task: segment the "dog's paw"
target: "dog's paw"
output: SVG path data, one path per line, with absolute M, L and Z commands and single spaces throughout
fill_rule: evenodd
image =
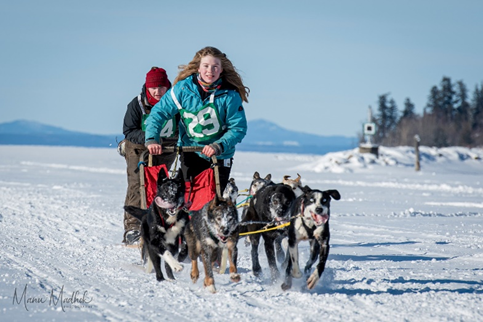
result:
M 209 277 L 205 277 L 204 283 L 204 287 L 209 291 L 212 293 L 215 293 L 216 291 L 215 285 L 214 283 L 214 279 Z
M 191 273 L 190 276 L 193 283 L 194 284 L 196 283 L 199 278 L 199 274 L 197 274 Z
M 216 289 L 214 285 L 209 285 L 211 286 L 206 286 L 206 288 L 209 292 L 214 293 L 216 293 Z
M 291 289 L 291 281 L 290 283 L 288 282 L 284 282 L 281 286 L 281 287 L 283 291 L 287 291 L 287 290 Z
M 315 287 L 319 280 L 318 270 L 316 269 L 309 277 L 307 280 L 307 288 L 309 289 L 313 289 Z
M 165 251 L 165 252 L 162 257 L 166 261 L 173 271 L 178 272 L 182 271 L 184 267 L 183 266 L 179 261 L 175 259 L 173 255 L 168 251 Z
M 175 272 L 179 272 L 183 270 L 184 268 L 184 266 L 178 262 L 179 263 L 174 263 L 173 267 L 172 265 L 171 267 Z
M 240 282 L 241 278 L 239 274 L 235 273 L 230 273 L 230 279 L 231 281 L 237 283 L 235 282 Z

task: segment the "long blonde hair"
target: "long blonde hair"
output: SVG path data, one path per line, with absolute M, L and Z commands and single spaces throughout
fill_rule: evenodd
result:
M 191 62 L 187 65 L 181 65 L 178 67 L 179 73 L 175 80 L 173 85 L 182 80 L 185 79 L 191 75 L 197 73 L 200 65 L 201 59 L 206 56 L 212 56 L 216 58 L 220 59 L 222 68 L 223 70 L 220 76 L 224 82 L 226 82 L 230 84 L 236 88 L 242 99 L 244 101 L 248 103 L 248 96 L 250 91 L 248 87 L 244 86 L 242 79 L 236 69 L 226 55 L 216 48 L 208 46 L 198 51 L 195 55 Z

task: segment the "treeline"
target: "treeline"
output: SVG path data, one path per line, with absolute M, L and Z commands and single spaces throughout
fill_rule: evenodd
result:
M 387 146 L 413 145 L 415 141 L 415 135 L 419 136 L 421 145 L 440 147 L 453 146 L 463 146 L 470 147 L 483 146 L 483 81 L 480 86 L 476 85 L 471 97 L 468 93 L 468 89 L 462 80 L 452 84 L 450 77 L 443 77 L 439 86 L 433 86 L 430 91 L 427 103 L 421 116 L 415 112 L 415 106 L 409 97 L 405 99 L 404 107 L 400 113 L 395 101 L 387 94 L 379 95 L 378 105 L 374 120 L 377 130 L 372 142 Z

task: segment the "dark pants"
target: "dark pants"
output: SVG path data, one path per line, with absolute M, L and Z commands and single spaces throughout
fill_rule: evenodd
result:
M 211 161 L 208 161 L 200 157 L 194 152 L 184 152 L 181 156 L 181 169 L 183 176 L 184 180 L 188 182 L 195 178 L 199 174 L 205 170 L 211 168 Z M 230 159 L 228 163 L 225 166 L 225 160 L 218 160 L 219 170 L 219 175 L 221 193 L 225 189 L 230 177 L 231 168 L 233 159 Z
M 144 145 L 136 144 L 126 140 L 125 150 L 126 150 L 127 178 L 128 185 L 126 194 L 125 205 L 130 206 L 141 207 L 140 175 L 145 175 L 139 172 L 138 163 L 141 161 L 147 162 L 149 160 L 141 160 L 142 153 L 148 149 Z M 176 155 L 175 153 L 164 153 L 159 156 L 152 156 L 153 166 L 158 165 L 165 164 L 168 170 L 169 171 L 175 159 Z M 140 222 L 135 218 L 124 211 L 124 233 L 123 242 L 125 242 L 125 236 L 128 231 L 135 230 L 140 230 Z M 146 157 L 149 155 L 146 152 Z

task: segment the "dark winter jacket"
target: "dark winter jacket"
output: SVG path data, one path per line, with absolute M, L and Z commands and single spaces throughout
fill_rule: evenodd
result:
M 137 144 L 144 145 L 145 141 L 145 133 L 142 128 L 143 114 L 150 114 L 151 110 L 153 106 L 149 104 L 146 95 L 146 90 L 145 86 L 143 86 L 141 94 L 137 96 L 128 104 L 124 119 L 123 126 L 123 133 L 126 139 L 133 143 Z M 176 144 L 178 140 L 178 126 L 176 126 L 176 132 L 174 136 L 170 138 L 163 138 L 163 142 L 170 145 L 173 143 Z M 140 104 L 140 103 L 142 104 L 142 109 Z M 179 117 L 177 120 L 179 121 Z

